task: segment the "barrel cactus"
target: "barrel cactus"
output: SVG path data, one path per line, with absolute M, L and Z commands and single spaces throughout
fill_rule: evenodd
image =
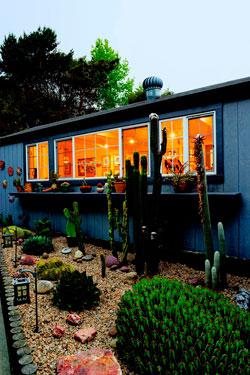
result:
M 222 374 L 247 373 L 247 362 L 250 327 L 249 314 L 232 305 L 230 301 L 223 296 L 213 291 L 203 288 L 195 288 L 177 281 L 157 276 L 150 280 L 143 279 L 123 295 L 119 307 L 116 324 L 118 333 L 117 340 L 117 348 L 120 358 L 127 364 L 128 368 L 141 375 L 172 374 Z

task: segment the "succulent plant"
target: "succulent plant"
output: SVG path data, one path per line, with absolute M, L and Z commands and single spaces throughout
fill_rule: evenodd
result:
M 53 251 L 53 246 L 52 239 L 48 237 L 44 236 L 36 235 L 35 236 L 27 238 L 24 242 L 22 248 L 23 253 L 28 254 L 37 255 L 41 255 L 45 252 L 49 252 Z
M 143 279 L 133 286 L 132 290 L 126 292 L 122 297 L 119 307 L 116 324 L 117 332 L 117 350 L 121 359 L 127 364 L 128 368 L 140 375 L 173 374 L 233 374 L 238 373 L 247 374 L 248 365 L 247 363 L 250 327 L 249 313 L 240 310 L 225 297 L 209 289 L 193 287 L 175 280 L 170 280 L 158 276 L 151 279 Z
M 68 271 L 72 271 L 75 269 L 71 264 L 65 263 L 60 259 L 55 257 L 47 260 L 41 259 L 40 259 L 36 265 L 37 269 L 38 276 L 40 279 L 53 280 L 58 280 L 60 277 L 63 271 L 68 270 Z
M 62 272 L 62 273 L 55 291 L 54 292 L 53 301 L 59 308 L 68 310 L 79 311 L 93 307 L 98 305 L 100 300 L 100 291 L 97 287 L 93 280 L 92 276 L 87 276 L 85 272 L 80 272 L 76 270 L 72 271 L 66 270 Z

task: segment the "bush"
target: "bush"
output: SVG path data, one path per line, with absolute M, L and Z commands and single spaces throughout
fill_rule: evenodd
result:
M 43 218 L 38 220 L 34 222 L 35 227 L 35 231 L 37 235 L 43 236 L 52 237 L 52 225 L 51 220 L 50 220 L 46 217 Z
M 76 270 L 72 272 L 68 271 L 63 271 L 59 280 L 59 282 L 54 292 L 53 301 L 59 308 L 68 310 L 79 311 L 90 308 L 99 304 L 100 298 L 100 290 L 96 286 L 93 280 L 92 276 L 87 276 L 85 271 L 81 273 Z
M 151 281 L 144 279 L 135 285 L 132 290 L 125 293 L 120 302 L 117 317 L 117 349 L 120 356 L 130 369 L 141 375 L 172 374 L 178 375 L 183 374 L 247 374 L 247 364 L 250 327 L 249 316 L 247 312 L 242 311 L 223 296 L 215 292 L 202 288 L 197 288 L 175 281 L 155 276 Z
M 41 279 L 52 280 L 54 281 L 59 279 L 60 278 L 63 271 L 73 271 L 75 268 L 71 264 L 65 263 L 61 260 L 58 258 L 51 258 L 47 260 L 41 259 L 40 259 L 37 264 L 37 269 L 38 277 Z
M 34 236 L 25 240 L 22 247 L 23 253 L 27 254 L 38 255 L 42 255 L 44 251 L 45 252 L 49 252 L 53 251 L 53 248 L 52 239 L 45 236 Z

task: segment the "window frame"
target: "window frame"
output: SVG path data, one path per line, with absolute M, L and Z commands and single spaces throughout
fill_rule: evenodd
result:
M 217 131 L 216 110 L 209 110 L 204 112 L 190 113 L 185 115 L 181 115 L 170 117 L 160 119 L 159 123 L 160 131 L 162 128 L 162 123 L 166 121 L 176 120 L 181 118 L 183 122 L 183 148 L 184 162 L 189 162 L 189 128 L 188 124 L 190 119 L 194 119 L 213 115 L 212 116 L 213 122 L 213 138 L 214 160 L 214 171 L 206 171 L 207 176 L 218 176 L 218 160 L 217 139 L 217 135 L 218 137 Z M 164 177 L 171 176 L 171 173 L 167 174 L 166 173 L 162 174 Z M 160 141 L 162 136 L 159 131 Z
M 49 181 L 49 171 L 50 164 L 49 145 L 49 141 L 47 140 L 42 140 L 44 141 L 34 142 L 25 145 L 25 155 L 26 173 L 26 181 L 29 182 L 45 181 Z M 38 145 L 43 143 L 47 143 L 48 147 L 48 177 L 47 179 L 43 179 L 39 178 L 31 179 L 29 177 L 29 165 L 28 152 L 28 148 L 34 146 L 36 146 L 38 152 Z M 36 161 L 37 167 L 37 171 L 39 168 L 39 158 L 38 153 L 37 151 Z M 39 172 L 36 174 L 39 175 Z
M 83 180 L 83 177 L 75 177 L 75 139 L 76 137 L 92 135 L 110 131 L 118 131 L 118 147 L 120 162 L 120 176 L 122 176 L 123 168 L 123 130 L 136 128 L 141 127 L 147 127 L 148 139 L 148 178 L 150 175 L 150 141 L 149 122 L 142 122 L 144 123 L 123 126 L 114 128 L 110 128 L 83 133 L 80 133 L 72 135 L 54 139 L 54 169 L 57 174 L 58 172 L 58 167 L 57 162 L 58 164 L 57 151 L 57 142 L 68 140 L 72 140 L 72 166 L 73 164 L 72 173 L 72 177 L 62 177 L 61 179 L 59 175 L 58 180 L 79 181 Z M 92 177 L 84 177 L 84 179 L 91 181 L 91 180 L 102 179 L 107 178 L 104 176 L 96 176 Z

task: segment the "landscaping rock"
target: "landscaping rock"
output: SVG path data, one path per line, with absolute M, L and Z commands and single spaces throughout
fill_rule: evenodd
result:
M 36 261 L 34 257 L 30 255 L 25 255 L 25 254 L 21 256 L 20 263 L 22 265 L 33 265 L 37 262 Z
M 109 268 L 113 266 L 114 265 L 118 266 L 120 262 L 119 261 L 117 258 L 111 255 L 107 255 L 109 256 L 106 256 L 106 266 Z
M 78 250 L 77 249 L 74 255 L 74 259 L 75 261 L 79 259 L 82 259 L 83 255 L 84 255 L 82 251 Z
M 49 254 L 46 252 L 45 251 L 42 255 L 43 260 L 44 259 L 48 259 L 49 258 Z
M 74 355 L 64 356 L 59 358 L 57 362 L 57 375 L 66 375 L 71 374 L 78 375 L 82 374 L 89 375 L 122 375 L 122 371 L 118 362 L 111 350 L 108 350 L 96 348 L 84 352 L 80 352 Z
M 37 285 L 37 293 L 40 294 L 44 294 L 49 293 L 52 289 L 53 291 L 54 286 L 52 282 L 47 280 L 38 280 Z
M 57 325 L 53 328 L 52 333 L 53 337 L 57 338 L 61 338 L 63 336 L 65 332 L 65 328 L 59 325 Z
M 123 267 L 119 268 L 119 271 L 126 273 L 128 273 L 130 270 L 128 266 L 121 266 Z
M 62 249 L 61 252 L 61 253 L 65 255 L 66 254 L 67 254 L 71 253 L 72 249 L 68 247 L 66 247 Z
M 112 326 L 112 328 L 111 326 L 108 333 L 110 337 L 115 337 L 117 335 L 117 331 L 116 326 Z
M 235 300 L 238 306 L 243 309 L 248 310 L 250 310 L 250 292 L 243 288 L 241 288 L 237 294 L 235 298 Z
M 69 324 L 76 326 L 80 324 L 81 322 L 81 317 L 75 313 L 70 313 L 72 314 L 68 314 L 66 318 L 66 322 Z
M 82 343 L 88 342 L 93 340 L 95 337 L 97 333 L 96 329 L 92 327 L 87 327 L 82 329 L 81 329 L 77 331 L 74 335 L 74 339 L 81 342 Z
M 83 262 L 84 261 L 89 261 L 93 260 L 94 257 L 92 256 L 94 255 L 88 254 L 82 257 Z
M 114 271 L 118 269 L 119 267 L 120 266 L 115 264 L 111 266 L 110 269 L 112 271 Z

